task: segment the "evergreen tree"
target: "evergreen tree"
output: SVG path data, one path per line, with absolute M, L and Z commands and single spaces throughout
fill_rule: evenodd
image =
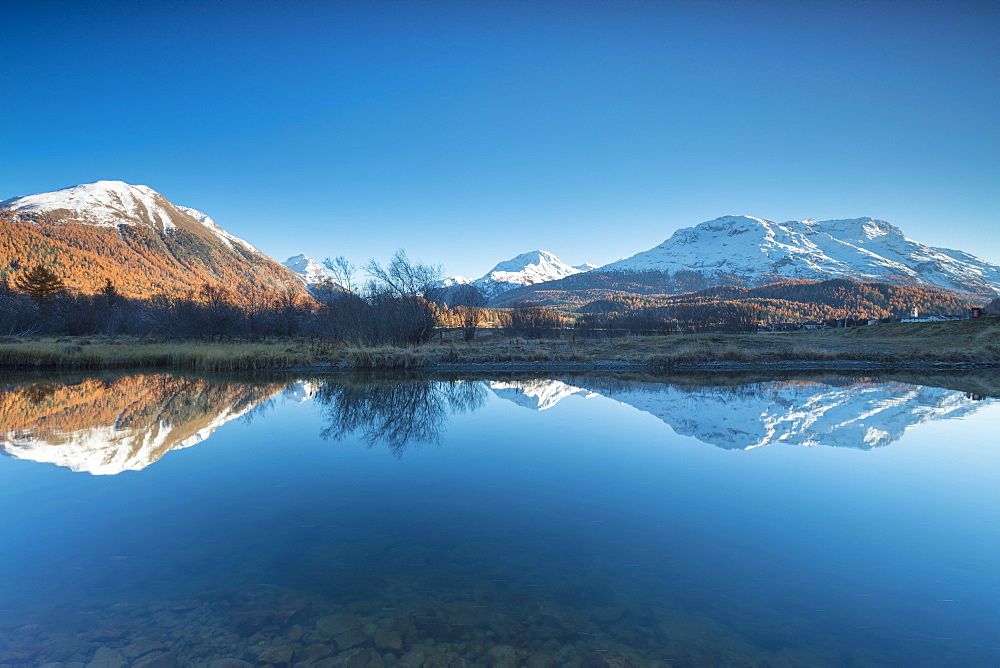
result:
M 15 279 L 15 286 L 20 290 L 26 293 L 31 299 L 40 304 L 50 301 L 60 294 L 65 288 L 63 280 L 51 270 L 41 265 L 37 265 L 30 270 Z
M 105 297 L 107 305 L 113 305 L 120 301 L 120 294 L 112 281 L 108 277 L 105 280 L 105 285 L 100 289 L 100 293 Z

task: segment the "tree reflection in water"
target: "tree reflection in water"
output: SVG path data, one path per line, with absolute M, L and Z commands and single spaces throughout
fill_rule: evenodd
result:
M 407 446 L 421 444 L 438 444 L 451 414 L 476 411 L 486 403 L 487 391 L 483 382 L 455 380 L 446 381 L 416 380 L 391 381 L 371 379 L 366 382 L 327 382 L 317 392 L 315 399 L 322 406 L 323 413 L 329 424 L 320 434 L 325 439 L 341 440 L 355 434 L 370 448 L 380 443 L 386 444 L 394 457 L 401 457 Z

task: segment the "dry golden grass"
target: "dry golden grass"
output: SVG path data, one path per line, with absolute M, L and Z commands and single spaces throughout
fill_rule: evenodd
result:
M 441 337 L 419 346 L 347 346 L 304 340 L 257 342 L 188 342 L 67 338 L 63 339 L 0 339 L 0 368 L 116 368 L 161 367 L 206 371 L 251 370 L 317 367 L 364 369 L 419 369 L 442 364 L 473 365 L 536 362 L 583 364 L 603 362 L 684 368 L 708 364 L 767 365 L 794 363 L 865 363 L 882 365 L 947 362 L 988 366 L 1000 364 L 1000 317 L 938 323 L 892 324 L 815 332 L 752 334 L 692 334 L 661 336 L 630 336 L 602 339 L 564 337 L 556 339 L 528 340 L 486 335 L 469 342 Z
M 315 356 L 309 346 L 303 343 L 189 342 L 130 340 L 104 340 L 92 338 L 61 338 L 57 339 L 7 339 L 0 342 L 0 368 L 121 368 L 160 367 L 207 371 L 271 369 L 313 365 Z

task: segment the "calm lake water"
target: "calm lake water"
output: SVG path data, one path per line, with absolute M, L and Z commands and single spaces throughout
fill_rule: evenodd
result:
M 0 390 L 0 656 L 1 665 L 188 666 L 582 666 L 998 666 L 1000 662 L 1000 409 L 997 375 L 746 377 L 623 378 L 507 376 L 488 379 L 316 378 L 231 378 L 151 374 L 5 380 Z

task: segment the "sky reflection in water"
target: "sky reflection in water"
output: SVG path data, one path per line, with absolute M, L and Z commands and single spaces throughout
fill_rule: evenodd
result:
M 90 661 L 102 645 L 132 661 L 169 652 L 183 665 L 229 657 L 252 661 L 275 645 L 303 658 L 314 644 L 343 660 L 430 663 L 602 665 L 625 658 L 634 665 L 761 664 L 995 665 L 1000 660 L 999 469 L 993 434 L 1000 410 L 989 394 L 991 377 L 937 377 L 934 385 L 903 379 L 824 377 L 794 380 L 678 379 L 666 384 L 646 380 L 576 377 L 457 381 L 366 379 L 272 382 L 149 375 L 10 384 L 0 397 L 4 458 L 0 458 L 2 552 L 8 575 L 0 586 L 0 651 L 35 661 Z

